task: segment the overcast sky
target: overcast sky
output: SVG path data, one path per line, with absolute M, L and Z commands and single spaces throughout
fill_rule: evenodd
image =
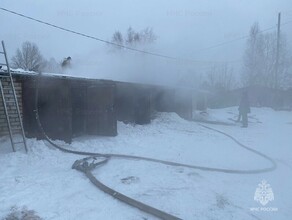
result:
M 38 19 L 104 39 L 110 40 L 113 32 L 117 30 L 124 32 L 131 25 L 135 30 L 140 30 L 148 26 L 153 28 L 158 38 L 154 46 L 150 49 L 154 52 L 180 57 L 198 60 L 215 61 L 226 61 L 241 60 L 246 40 L 239 41 L 209 50 L 201 50 L 199 49 L 247 35 L 252 24 L 257 21 L 262 29 L 277 25 L 277 12 L 282 12 L 282 22 L 292 21 L 292 0 L 147 0 L 143 1 L 135 0 L 125 0 L 121 1 L 113 0 L 100 1 L 96 0 L 71 1 L 67 0 L 1 0 L 0 6 Z M 5 40 L 10 57 L 15 52 L 16 48 L 20 46 L 22 42 L 28 40 L 36 43 L 46 58 L 55 57 L 58 61 L 67 56 L 78 57 L 93 54 L 98 54 L 102 56 L 102 52 L 105 47 L 102 43 L 63 32 L 2 11 L 0 11 L 0 39 Z M 292 23 L 281 28 L 286 35 L 288 40 L 292 39 Z

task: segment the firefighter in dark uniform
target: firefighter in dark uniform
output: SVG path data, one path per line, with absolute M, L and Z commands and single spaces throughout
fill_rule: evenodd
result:
M 61 65 L 63 69 L 65 69 L 71 67 L 71 62 L 72 58 L 70 56 L 66 58 L 65 57 Z
M 246 92 L 245 91 L 242 95 L 242 96 L 239 107 L 239 115 L 243 116 L 242 117 L 242 127 L 248 127 L 248 113 L 250 113 L 250 106 L 248 97 L 248 93 Z

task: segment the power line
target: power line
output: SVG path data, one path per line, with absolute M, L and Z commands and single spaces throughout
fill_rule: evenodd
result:
M 128 50 L 150 55 L 163 58 L 185 62 L 204 63 L 231 63 L 240 62 L 238 61 L 204 61 L 188 59 L 180 58 L 166 55 L 138 49 L 126 46 L 112 42 L 96 37 L 76 31 L 65 28 L 54 24 L 37 19 L 2 7 L 0 7 L 1 10 L 21 17 L 40 23 L 60 30 L 74 34 L 91 39 L 107 44 L 115 46 L 126 49 Z M 195 51 L 202 51 L 211 49 L 225 45 L 239 40 L 245 39 L 249 37 L 249 35 L 245 35 L 247 36 L 240 37 L 229 41 L 224 42 L 208 47 L 197 50 Z M 261 31 L 262 32 L 263 32 L 274 29 L 276 27 L 270 27 L 268 28 Z M 281 25 L 285 25 L 292 22 L 292 21 L 289 21 L 284 23 Z
M 241 40 L 246 39 L 250 36 L 248 35 L 247 35 L 233 39 L 229 41 L 227 41 L 217 44 L 207 47 L 196 50 L 195 50 L 196 52 L 208 50 L 215 48 L 231 43 Z M 271 27 L 269 28 L 268 28 L 264 30 L 260 31 L 260 33 L 263 32 L 270 30 L 275 29 L 275 27 Z
M 174 60 L 176 60 L 180 62 L 197 63 L 214 63 L 219 62 L 217 63 L 226 62 L 228 61 L 202 61 L 198 60 L 186 59 L 160 54 L 147 51 L 141 50 L 115 43 L 105 40 L 92 36 L 79 32 L 75 31 L 62 27 L 37 19 L 33 18 L 29 16 L 24 15 L 14 11 L 0 7 L 0 9 L 7 12 L 36 22 L 58 29 L 81 36 L 95 40 L 108 44 L 112 45 L 129 50 L 146 54 L 150 55 L 164 58 Z M 230 61 L 227 63 L 235 62 L 239 62 L 237 61 Z
M 105 40 L 79 32 L 75 31 L 62 27 L 37 19 L 13 11 L 0 7 L 1 10 L 17 15 L 25 18 L 31 20 L 35 21 L 39 23 L 44 24 L 48 26 L 62 30 L 68 32 L 78 35 L 95 40 L 108 44 L 120 47 L 126 49 L 138 52 L 146 53 L 146 54 L 158 56 L 171 59 L 175 59 L 175 57 L 168 56 L 154 53 L 146 51 L 140 50 L 122 45 L 118 44 Z
M 30 20 L 49 26 L 60 30 L 74 34 L 91 39 L 107 44 L 115 46 L 129 50 L 158 57 L 174 60 L 187 62 L 204 63 L 210 63 L 210 61 L 201 61 L 199 60 L 185 59 L 166 55 L 147 51 L 134 48 L 126 46 L 112 42 L 96 37 L 76 31 L 65 28 L 57 25 L 40 20 L 14 11 L 0 7 L 1 10 Z M 226 61 L 211 61 L 212 62 L 214 63 L 219 62 L 228 62 Z M 231 62 L 238 62 L 236 61 L 228 61 Z
M 207 47 L 196 50 L 194 51 L 197 52 L 208 50 L 215 48 L 231 43 L 241 40 L 250 38 L 249 37 L 249 35 L 245 35 L 231 40 L 229 41 L 227 41 L 217 44 Z M 268 28 L 264 29 L 260 31 L 259 32 L 259 33 L 263 33 L 271 30 L 276 29 L 277 26 L 275 25 L 276 26 L 272 26 Z M 288 21 L 282 24 L 282 26 L 285 25 L 292 23 L 292 20 L 291 20 L 289 21 Z

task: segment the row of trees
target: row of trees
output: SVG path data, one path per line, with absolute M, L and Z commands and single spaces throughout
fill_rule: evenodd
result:
M 259 85 L 271 88 L 285 88 L 291 86 L 292 78 L 291 68 L 292 66 L 292 59 L 291 52 L 288 47 L 285 35 L 281 34 L 279 40 L 279 56 L 278 68 L 276 71 L 277 65 L 276 61 L 277 53 L 277 32 L 265 33 L 261 32 L 259 25 L 255 23 L 250 30 L 249 38 L 247 42 L 247 46 L 244 55 L 244 61 L 242 74 L 241 79 L 243 85 L 248 86 L 255 85 Z
M 153 43 L 157 40 L 157 36 L 154 33 L 152 28 L 148 27 L 140 31 L 136 31 L 130 26 L 124 35 L 119 31 L 115 31 L 112 37 L 112 43 L 119 45 L 132 47 L 136 47 Z M 118 46 L 115 47 L 118 49 L 122 49 L 122 47 Z
M 54 58 L 47 60 L 43 57 L 37 45 L 34 43 L 27 41 L 22 44 L 21 48 L 16 49 L 16 54 L 12 58 L 12 63 L 11 63 L 13 68 L 20 68 L 24 70 L 28 71 L 43 72 L 41 71 L 50 72 L 61 72 L 62 70 L 62 65 L 64 61 L 57 62 Z
M 66 58 L 62 61 L 58 62 L 53 58 L 46 60 L 42 55 L 37 45 L 34 43 L 27 41 L 22 44 L 21 48 L 17 49 L 15 56 L 12 57 L 12 68 L 20 68 L 27 71 L 33 71 L 38 72 L 42 71 L 51 72 L 61 72 L 64 67 L 64 63 L 68 63 L 68 58 Z M 136 31 L 131 27 L 129 27 L 124 35 L 119 31 L 115 31 L 112 37 L 112 43 L 123 46 L 136 47 L 149 44 L 155 42 L 157 38 L 153 31 L 153 29 L 148 27 L 140 31 Z M 116 49 L 123 49 L 119 46 L 115 46 Z
M 258 85 L 270 88 L 285 88 L 292 87 L 292 55 L 287 43 L 285 36 L 281 34 L 279 49 L 279 56 L 278 69 L 276 72 L 277 40 L 277 36 L 276 32 L 264 33 L 261 30 L 257 22 L 251 28 L 243 58 L 243 66 L 240 80 L 236 79 L 233 67 L 225 63 L 219 64 L 212 64 L 203 77 L 199 76 L 200 83 L 196 74 L 187 74 L 182 82 L 188 85 L 192 82 L 205 88 L 211 90 L 229 90 L 241 86 L 247 86 Z M 57 62 L 53 57 L 49 60 L 44 59 L 36 44 L 29 42 L 24 42 L 21 48 L 16 50 L 16 54 L 12 59 L 12 67 L 33 71 L 61 72 L 63 67 L 62 62 Z M 152 29 L 148 27 L 140 31 L 136 31 L 130 26 L 124 35 L 119 31 L 114 32 L 112 36 L 112 43 L 123 46 L 136 47 L 148 45 L 154 43 L 157 38 Z M 121 46 L 114 46 L 115 49 L 122 50 Z
M 200 86 L 206 89 L 220 91 L 229 90 L 238 87 L 254 86 L 255 85 L 264 87 L 281 89 L 292 88 L 292 57 L 291 50 L 283 33 L 280 36 L 279 41 L 278 68 L 276 63 L 277 51 L 277 33 L 275 32 L 263 33 L 260 29 L 259 24 L 257 22 L 251 26 L 246 48 L 243 55 L 243 63 L 240 77 L 235 77 L 236 75 L 232 67 L 227 64 L 220 64 L 212 65 L 207 71 L 201 82 Z
M 222 63 L 224 64 L 215 64 L 207 71 L 206 78 L 204 82 L 203 87 L 209 90 L 215 90 L 220 91 L 225 90 L 229 90 L 233 89 L 238 86 L 237 83 L 234 73 L 234 68 L 226 63 Z

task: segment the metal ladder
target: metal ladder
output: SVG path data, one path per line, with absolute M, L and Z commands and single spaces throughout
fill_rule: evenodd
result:
M 3 51 L 0 51 L 0 56 L 4 55 L 5 61 L 7 63 L 0 63 L 0 67 L 1 65 L 2 67 L 0 70 L 0 85 L 1 95 L 4 108 L 4 112 L 6 117 L 7 126 L 8 126 L 9 133 L 12 149 L 15 153 L 16 149 L 15 146 L 19 144 L 23 145 L 25 149 L 26 153 L 28 151 L 25 136 L 22 120 L 20 113 L 19 106 L 15 89 L 14 84 L 9 65 L 8 61 L 8 57 L 6 51 L 4 43 L 4 41 L 1 41 L 2 45 Z M 16 121 L 13 123 L 19 123 L 21 137 L 21 141 L 15 141 L 15 135 L 17 130 L 13 130 L 12 128 L 11 121 L 11 114 L 9 114 L 8 104 L 10 106 L 11 106 L 15 107 L 17 115 Z M 6 97 L 9 92 L 12 92 L 13 96 L 12 100 Z M 6 84 L 2 84 L 2 80 L 4 80 L 5 78 L 9 82 L 7 86 L 4 85 Z M 7 71 L 1 71 L 1 69 L 6 65 Z

